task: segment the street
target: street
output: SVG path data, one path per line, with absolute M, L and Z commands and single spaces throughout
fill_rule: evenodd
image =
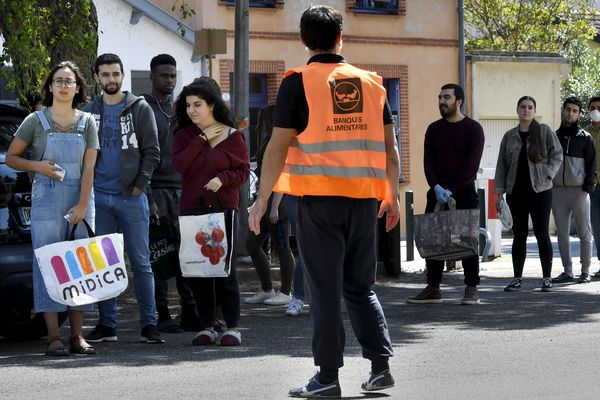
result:
M 502 290 L 512 275 L 510 256 L 505 256 L 481 265 L 480 306 L 460 306 L 463 288 L 461 271 L 445 273 L 443 286 L 444 302 L 439 305 L 407 305 L 405 299 L 424 287 L 423 261 L 403 262 L 403 272 L 398 279 L 380 275 L 376 291 L 383 305 L 390 328 L 395 354 L 390 362 L 397 386 L 381 393 L 361 394 L 360 384 L 368 375 L 370 364 L 365 360 L 346 320 L 347 342 L 344 367 L 340 372 L 343 399 L 377 398 L 404 399 L 595 399 L 599 397 L 597 380 L 600 356 L 600 296 L 600 279 L 586 285 L 575 284 L 564 285 L 549 293 L 540 292 L 541 271 L 537 259 L 528 257 L 525 269 L 524 290 L 519 293 L 507 293 Z M 315 371 L 310 351 L 311 331 L 308 311 L 300 317 L 286 317 L 283 308 L 242 304 L 242 347 L 225 349 L 219 346 L 193 347 L 189 344 L 195 333 L 165 334 L 166 345 L 138 344 L 137 310 L 131 293 L 127 291 L 122 307 L 118 330 L 119 342 L 97 344 L 98 356 L 76 356 L 58 359 L 44 356 L 45 340 L 13 343 L 0 342 L 0 398 L 7 399 L 107 398 L 144 399 L 192 398 L 197 399 L 285 399 L 289 388 L 304 384 Z M 257 280 L 242 280 L 243 299 L 256 289 Z M 85 318 L 86 332 L 94 325 L 96 314 L 92 313 Z M 560 259 L 554 258 L 555 275 L 559 273 Z M 241 268 L 242 275 L 254 273 L 249 267 Z M 176 292 L 172 292 L 172 305 L 177 304 Z M 62 327 L 63 338 L 68 336 L 68 328 Z M 592 273 L 599 269 L 596 261 L 592 266 Z M 576 258 L 575 271 L 580 269 Z

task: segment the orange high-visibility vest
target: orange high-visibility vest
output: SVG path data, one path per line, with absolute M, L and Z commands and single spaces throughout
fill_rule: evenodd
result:
M 371 198 L 384 199 L 386 191 L 386 156 L 383 119 L 383 113 L 386 97 L 381 77 L 372 72 L 362 70 L 345 63 L 314 63 L 287 71 L 285 76 L 295 73 L 301 73 L 309 111 L 307 128 L 294 138 L 289 148 L 284 169 L 275 186 L 274 191 L 300 196 L 308 195 L 323 196 L 341 196 L 355 198 Z

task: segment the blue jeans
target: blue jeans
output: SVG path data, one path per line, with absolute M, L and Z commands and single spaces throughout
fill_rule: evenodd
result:
M 595 190 L 591 193 L 590 197 L 591 209 L 591 224 L 593 235 L 593 237 L 596 249 L 596 255 L 600 261 L 600 253 L 599 249 L 600 245 L 600 185 L 596 185 Z
M 128 256 L 133 276 L 134 287 L 140 314 L 140 326 L 157 325 L 154 291 L 154 278 L 149 259 L 149 207 L 145 192 L 138 196 L 129 195 L 125 199 L 121 193 L 115 194 L 104 193 L 100 191 L 95 191 L 96 203 L 96 234 L 101 235 L 118 232 L 122 233 L 124 238 L 124 247 Z M 117 306 L 117 299 L 115 298 L 97 303 L 100 316 L 99 323 L 112 328 L 116 328 Z
M 305 296 L 304 285 L 303 264 L 299 252 L 295 260 L 295 265 L 293 277 L 293 296 L 303 301 Z M 296 240 L 298 237 L 296 234 L 296 225 L 298 209 L 299 197 L 290 195 L 286 195 L 285 204 L 291 228 L 291 233 L 296 235 Z

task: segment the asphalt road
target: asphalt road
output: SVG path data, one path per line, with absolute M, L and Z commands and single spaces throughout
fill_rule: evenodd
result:
M 440 305 L 407 305 L 405 299 L 423 287 L 424 274 L 416 272 L 403 273 L 397 280 L 381 276 L 376 291 L 382 302 L 390 327 L 395 353 L 391 361 L 396 387 L 377 394 L 361 394 L 360 384 L 368 374 L 369 364 L 364 358 L 347 322 L 346 366 L 339 372 L 344 399 L 380 398 L 401 399 L 599 399 L 600 395 L 598 379 L 600 366 L 600 280 L 587 285 L 567 285 L 549 293 L 539 291 L 539 277 L 526 277 L 523 292 L 509 293 L 501 291 L 507 280 L 492 263 L 482 269 L 481 295 L 482 305 L 461 307 L 462 288 L 462 272 L 446 273 L 444 280 L 444 302 Z M 285 317 L 284 308 L 242 305 L 243 346 L 236 348 L 223 348 L 219 346 L 193 347 L 189 344 L 195 333 L 166 334 L 166 345 L 138 344 L 139 330 L 135 305 L 130 293 L 121 303 L 119 342 L 97 344 L 98 356 L 72 356 L 61 360 L 43 356 L 44 340 L 12 343 L 0 341 L 0 399 L 47 399 L 68 398 L 95 399 L 285 399 L 289 388 L 305 383 L 315 370 L 310 351 L 311 331 L 309 313 L 296 317 Z M 254 289 L 255 282 L 245 282 L 244 297 Z M 85 321 L 88 328 L 95 324 L 95 315 L 91 313 Z M 69 331 L 63 326 L 63 337 Z

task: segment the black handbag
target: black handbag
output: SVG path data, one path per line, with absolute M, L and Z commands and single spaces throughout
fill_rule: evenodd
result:
M 179 231 L 172 220 L 165 217 L 158 218 L 152 217 L 150 221 L 149 237 L 150 262 L 154 274 L 164 281 L 174 277 L 181 275 L 178 253 L 179 249 Z

